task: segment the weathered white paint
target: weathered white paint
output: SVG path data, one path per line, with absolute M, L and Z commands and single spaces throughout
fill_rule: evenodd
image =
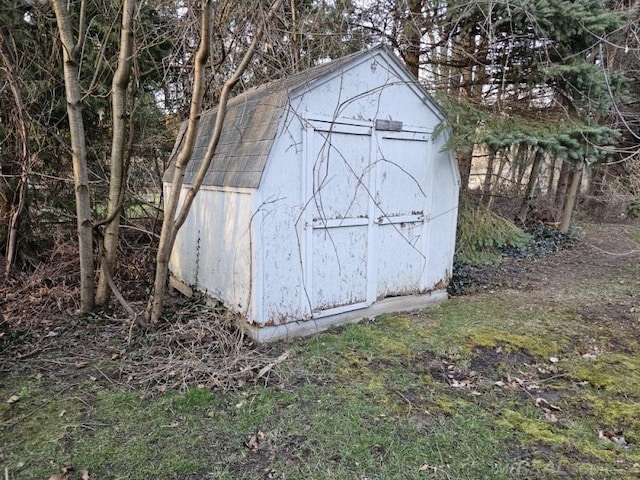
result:
M 443 290 L 450 275 L 454 248 L 459 179 L 455 159 L 440 150 L 447 138 L 446 131 L 435 139 L 433 133 L 444 118 L 406 71 L 382 49 L 372 55 L 362 55 L 340 69 L 309 83 L 306 89 L 292 93 L 289 111 L 283 116 L 258 189 L 232 189 L 208 188 L 197 195 L 192 212 L 177 239 L 170 268 L 176 278 L 224 302 L 227 306 L 246 315 L 251 335 L 262 340 L 298 333 L 308 333 L 331 324 L 394 309 L 415 308 L 443 298 Z M 375 119 L 402 121 L 402 131 L 376 131 Z
M 251 218 L 255 210 L 253 202 L 253 193 L 250 189 L 246 191 L 208 187 L 204 187 L 195 198 L 191 212 L 177 236 L 169 267 L 174 277 L 180 281 L 224 303 L 234 310 L 241 312 L 248 312 L 251 306 L 251 269 L 252 263 Z

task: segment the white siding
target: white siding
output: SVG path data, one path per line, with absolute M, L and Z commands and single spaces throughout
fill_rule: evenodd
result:
M 337 71 L 335 77 L 317 85 L 312 85 L 313 89 L 309 94 L 293 99 L 291 103 L 298 113 L 306 118 L 320 120 L 347 119 L 371 123 L 375 119 L 390 119 L 402 121 L 404 130 L 434 128 L 441 122 L 429 99 L 426 103 L 422 102 L 423 90 L 407 83 L 408 77 L 396 69 L 395 65 L 386 62 L 382 54 L 378 53 L 374 58 L 364 58 L 359 64 L 355 65 L 341 75 Z
M 250 221 L 254 210 L 254 201 L 251 193 L 205 187 L 199 192 L 194 200 L 190 214 L 178 234 L 170 262 L 170 269 L 179 280 L 221 301 L 231 309 L 245 313 L 250 306 L 252 258 L 251 231 Z
M 307 319 L 310 315 L 309 304 L 305 293 L 302 272 L 302 265 L 301 246 L 304 242 L 304 220 L 300 216 L 302 210 L 303 168 L 302 162 L 303 154 L 302 128 L 298 118 L 292 115 L 282 120 L 281 133 L 276 139 L 260 185 L 259 195 L 260 209 L 258 213 L 260 228 L 257 256 L 259 263 L 256 281 L 257 289 L 255 295 L 260 306 L 256 322 L 265 325 L 277 325 L 296 320 Z

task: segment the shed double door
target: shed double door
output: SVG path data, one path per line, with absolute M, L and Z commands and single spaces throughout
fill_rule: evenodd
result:
M 375 131 L 372 127 L 343 124 L 314 122 L 314 127 L 305 132 L 306 199 L 305 282 L 306 300 L 315 318 L 363 308 L 384 297 L 417 293 L 424 289 L 427 262 L 425 257 L 429 198 L 427 171 L 429 155 L 429 135 L 424 133 Z

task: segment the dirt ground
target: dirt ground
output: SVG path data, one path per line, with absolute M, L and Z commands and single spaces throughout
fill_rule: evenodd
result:
M 521 279 L 521 288 L 534 287 L 540 289 L 549 284 L 548 279 L 553 278 L 562 278 L 567 280 L 580 277 L 589 277 L 597 274 L 601 271 L 640 261 L 640 245 L 636 234 L 635 242 L 629 230 L 640 228 L 640 221 L 635 224 L 582 224 L 577 227 L 579 241 L 575 247 L 552 254 L 530 259 L 508 259 L 502 266 L 506 268 L 512 266 L 516 267 L 516 277 Z M 503 271 L 505 279 L 510 277 L 509 273 Z
M 577 284 L 582 280 L 619 275 L 623 272 L 618 282 L 624 282 L 626 267 L 640 264 L 640 221 L 630 221 L 625 223 L 581 223 L 576 228 L 578 239 L 574 246 L 551 253 L 523 258 L 513 257 L 506 257 L 497 265 L 487 266 L 477 269 L 481 281 L 472 290 L 480 290 L 510 288 L 534 292 L 538 298 L 548 296 L 560 289 L 566 289 L 569 284 Z M 615 318 L 626 323 L 636 332 L 640 332 L 640 323 L 638 319 L 640 304 L 640 291 L 621 301 L 609 304 L 605 301 L 598 306 L 598 302 L 590 302 L 590 318 Z

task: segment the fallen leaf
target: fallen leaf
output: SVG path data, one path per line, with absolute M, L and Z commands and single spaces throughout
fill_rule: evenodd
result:
M 11 404 L 15 403 L 20 400 L 20 397 L 17 395 L 12 395 L 6 402 L 6 403 Z
M 48 480 L 67 480 L 68 476 L 68 474 L 66 473 L 62 473 L 58 474 L 55 474 L 50 476 Z
M 541 397 L 539 397 L 535 399 L 535 406 L 539 408 L 541 408 L 545 410 L 552 410 L 561 411 L 561 408 L 553 404 L 552 404 L 545 399 Z
M 256 438 L 255 435 L 251 436 L 249 440 L 245 442 L 245 446 L 252 452 L 257 452 L 259 446 Z
M 469 389 L 474 387 L 474 385 L 472 381 L 468 379 L 464 379 L 459 381 L 455 379 L 451 379 L 451 386 L 455 388 L 469 388 Z
M 51 475 L 48 480 L 67 480 L 69 468 L 65 466 L 63 466 L 61 470 L 62 470 L 62 473 Z
M 620 446 L 627 446 L 628 444 L 622 433 L 624 433 L 620 430 L 606 429 L 608 430 L 598 430 L 598 438 L 601 440 L 608 440 Z
M 550 357 L 549 360 L 551 363 L 555 363 L 554 364 L 559 362 L 559 358 L 557 357 Z
M 613 436 L 611 439 L 612 441 L 618 445 L 623 446 L 627 446 L 628 444 L 626 440 L 623 436 Z
M 111 356 L 111 360 L 118 360 L 120 357 L 121 356 L 117 353 L 113 353 Z
M 494 382 L 494 385 L 503 388 L 501 387 L 505 387 L 505 383 L 504 382 L 499 380 L 499 381 Z
M 265 436 L 264 431 L 258 430 L 255 434 L 250 437 L 246 442 L 245 440 L 245 446 L 253 453 L 257 452 L 261 442 L 264 440 Z

